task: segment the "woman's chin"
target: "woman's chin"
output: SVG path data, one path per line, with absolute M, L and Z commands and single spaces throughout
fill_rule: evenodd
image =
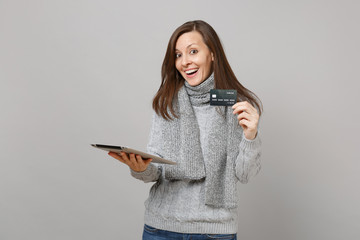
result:
M 198 78 L 185 78 L 185 79 L 190 86 L 196 86 L 200 84 L 204 81 L 204 79 Z

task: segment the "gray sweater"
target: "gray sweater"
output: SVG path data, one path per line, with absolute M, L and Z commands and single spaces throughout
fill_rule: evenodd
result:
M 205 205 L 204 192 L 204 179 L 198 180 L 166 180 L 163 168 L 160 164 L 151 163 L 144 172 L 137 172 L 131 171 L 132 176 L 145 182 L 156 182 L 152 187 L 148 198 L 145 203 L 145 224 L 161 229 L 170 231 L 186 233 L 230 234 L 237 232 L 237 208 L 216 208 L 211 206 Z M 254 140 L 248 140 L 242 135 L 239 154 L 236 160 L 235 167 L 236 176 L 240 182 L 245 183 L 260 170 L 260 149 L 261 143 L 258 133 Z M 203 152 L 209 148 L 205 145 L 209 125 L 210 117 L 216 109 L 208 104 L 192 105 L 197 120 L 200 131 L 200 143 Z

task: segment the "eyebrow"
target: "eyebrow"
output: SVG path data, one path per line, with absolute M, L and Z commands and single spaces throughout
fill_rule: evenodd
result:
M 189 44 L 186 48 L 187 49 L 193 45 L 196 45 L 198 43 L 193 43 Z M 175 51 L 179 51 L 179 50 L 175 48 Z

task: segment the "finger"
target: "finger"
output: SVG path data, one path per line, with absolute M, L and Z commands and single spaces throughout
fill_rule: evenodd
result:
M 256 123 L 255 123 L 252 121 L 250 121 L 246 119 L 242 119 L 239 121 L 239 125 L 245 130 L 246 129 L 253 130 L 251 131 L 256 130 L 257 132 L 257 127 Z
M 237 116 L 238 120 L 245 119 L 246 119 L 251 122 L 255 124 L 256 126 L 258 122 L 258 120 L 259 118 L 257 114 L 250 114 L 244 111 Z
M 246 106 L 247 107 L 252 105 L 247 101 L 242 101 L 240 102 L 235 103 L 232 107 L 234 109 L 240 106 Z
M 234 109 L 233 113 L 236 114 L 234 113 L 239 113 L 243 111 L 245 111 L 251 114 L 257 113 L 256 107 L 255 109 L 249 102 L 245 101 L 242 102 L 239 102 L 233 105 L 232 108 L 233 109 Z
M 141 156 L 142 155 L 138 155 L 138 154 L 134 157 L 136 157 L 136 162 L 140 165 L 142 166 L 144 161 L 143 160 Z
M 108 154 L 110 156 L 119 160 L 120 158 L 121 160 L 121 155 L 120 157 L 117 153 L 113 152 L 110 151 Z
M 249 119 L 250 120 L 254 120 L 259 119 L 259 116 L 256 109 L 244 108 L 245 109 L 240 109 L 233 112 L 235 114 L 239 114 L 239 115 L 243 113 L 245 114 L 249 114 L 247 115 Z
M 129 161 L 133 164 L 138 164 L 138 162 L 137 161 L 134 153 L 130 153 L 129 156 Z
M 152 162 L 151 161 L 153 160 L 150 158 L 150 161 L 149 160 L 149 158 L 146 158 L 146 159 L 141 156 L 142 155 L 136 154 L 135 157 L 136 160 L 139 165 L 143 166 L 148 162 Z
M 246 119 L 242 119 L 239 121 L 239 125 L 244 129 L 249 128 L 250 123 L 251 122 Z
M 232 107 L 234 109 L 240 106 L 243 106 L 245 103 L 245 101 L 243 101 L 235 103 Z
M 131 164 L 131 160 L 130 159 L 129 154 L 128 154 L 124 152 L 120 152 L 119 154 L 125 162 L 125 164 L 130 165 Z
M 244 104 L 247 108 L 248 109 L 250 109 L 252 111 L 256 110 L 252 104 L 247 101 L 245 101 Z
M 135 154 L 136 161 L 137 161 L 136 165 L 133 166 L 135 170 L 140 171 L 145 171 L 147 168 L 149 164 L 152 159 L 148 160 L 150 159 L 143 159 L 142 156 L 137 154 L 136 156 Z
M 251 112 L 251 111 L 248 106 L 244 103 L 240 103 L 242 104 L 237 105 L 237 107 L 233 108 L 233 114 L 237 114 L 236 113 L 238 114 L 244 111 L 247 112 Z
M 125 163 L 125 162 L 122 157 L 118 154 L 113 152 L 109 152 L 108 155 L 124 163 Z
M 246 119 L 250 121 L 251 121 L 251 115 L 248 113 L 244 111 L 240 113 L 237 117 L 238 120 Z
M 233 114 L 240 114 L 242 112 L 246 111 L 246 110 L 245 106 L 239 106 L 233 110 Z
M 145 159 L 141 157 L 143 156 L 139 155 L 136 155 L 136 159 L 139 165 L 143 166 L 147 166 L 152 160 L 151 158 L 149 159 Z
M 151 158 L 147 159 L 144 160 L 145 165 L 149 165 L 150 163 L 153 159 Z

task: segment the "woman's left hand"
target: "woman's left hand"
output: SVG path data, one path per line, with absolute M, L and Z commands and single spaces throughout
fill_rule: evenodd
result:
M 242 101 L 244 102 L 238 102 L 232 106 L 233 112 L 233 114 L 238 114 L 237 119 L 238 117 L 239 124 L 243 129 L 245 137 L 249 140 L 253 140 L 256 136 L 257 132 L 259 119 L 259 115 L 257 109 L 252 106 L 251 104 L 246 101 Z

